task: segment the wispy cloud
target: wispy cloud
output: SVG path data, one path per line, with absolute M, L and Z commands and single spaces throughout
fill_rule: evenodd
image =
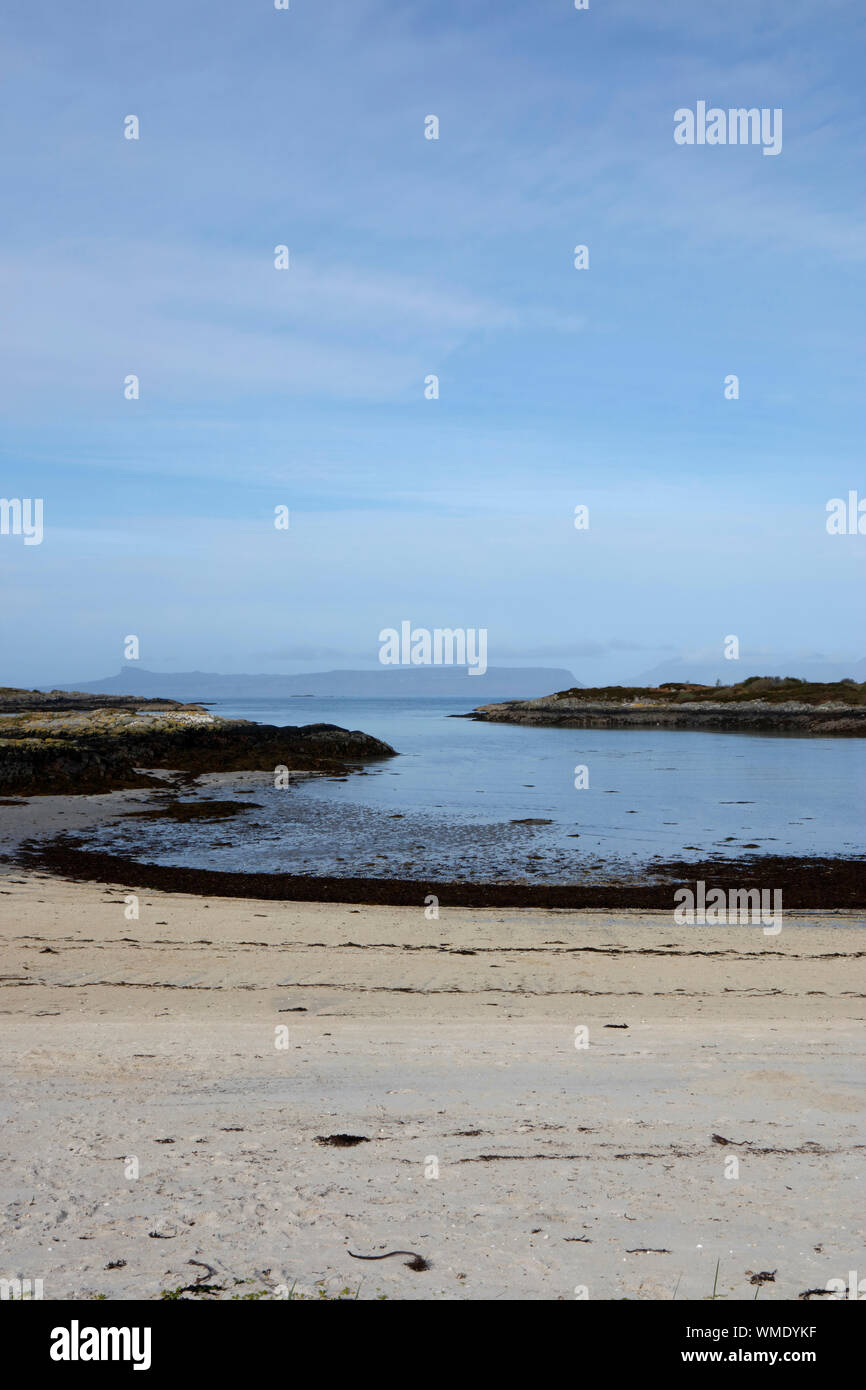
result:
M 63 248 L 47 259 L 42 251 L 0 253 L 0 294 L 4 300 L 6 369 L 3 384 L 9 404 L 22 389 L 86 392 L 104 398 L 119 394 L 127 372 L 140 376 L 143 397 L 188 398 L 190 390 L 203 399 L 275 392 L 349 399 L 392 398 L 410 386 L 420 390 L 426 371 L 443 366 L 450 354 L 474 335 L 493 330 L 516 332 L 528 326 L 564 333 L 579 331 L 582 321 L 577 315 L 500 303 L 457 288 L 433 287 L 427 279 L 339 264 L 321 265 L 296 253 L 288 271 L 274 268 L 274 247 L 263 240 L 259 255 L 208 248 L 166 248 L 150 244 L 101 244 L 98 255 L 84 244 Z M 74 339 L 77 351 L 71 357 L 67 346 Z

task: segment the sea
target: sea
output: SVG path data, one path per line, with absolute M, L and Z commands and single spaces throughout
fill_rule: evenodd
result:
M 399 756 L 361 765 L 346 776 L 297 777 L 288 787 L 275 787 L 271 776 L 233 774 L 181 795 L 243 802 L 246 813 L 219 821 L 120 820 L 87 834 L 82 844 L 148 862 L 241 872 L 531 883 L 605 882 L 645 871 L 653 860 L 756 856 L 864 856 L 866 739 L 663 729 L 567 729 L 484 723 L 457 717 L 469 711 L 461 698 L 306 698 L 206 702 L 214 714 L 272 724 L 330 723 L 372 734 L 390 743 Z

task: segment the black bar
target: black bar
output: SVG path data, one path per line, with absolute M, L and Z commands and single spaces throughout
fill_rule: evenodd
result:
M 5 1352 L 14 1347 L 21 1356 L 21 1370 L 47 1372 L 53 1381 L 75 1376 L 192 1373 L 200 1385 L 204 1376 L 261 1375 L 281 1367 L 292 1382 L 309 1378 L 311 1363 L 329 1381 L 343 1362 L 355 1377 L 429 1381 L 439 1365 L 451 1383 L 481 1357 L 486 1380 L 498 1364 L 514 1375 L 514 1356 L 527 1357 L 548 1383 L 563 1355 L 570 1361 L 570 1379 L 616 1375 L 667 1376 L 673 1371 L 701 1375 L 706 1368 L 779 1370 L 802 1366 L 823 1378 L 857 1364 L 866 1325 L 856 1299 L 818 1297 L 795 1302 L 655 1302 L 558 1300 L 554 1302 L 379 1302 L 377 1312 L 346 1309 L 335 1314 L 302 1300 L 293 1309 L 278 1305 L 285 1301 L 178 1301 L 72 1302 L 6 1301 L 2 1305 Z M 106 1336 L 103 1346 L 102 1328 L 127 1329 L 130 1336 Z M 71 1356 L 77 1347 L 79 1360 L 53 1359 L 51 1350 Z M 95 1348 L 108 1359 L 83 1359 Z

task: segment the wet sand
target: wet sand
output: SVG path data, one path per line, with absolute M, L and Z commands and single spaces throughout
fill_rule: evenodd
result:
M 862 1179 L 866 918 L 858 913 L 788 913 L 778 937 L 754 927 L 676 927 L 670 912 L 443 909 L 435 921 L 422 908 L 229 899 L 137 890 L 139 919 L 127 919 L 129 887 L 70 882 L 9 867 L 0 882 L 4 966 L 0 999 L 6 1070 L 2 1109 L 3 1274 L 44 1279 L 45 1297 L 149 1298 L 202 1281 L 217 1296 L 350 1289 L 362 1298 L 567 1299 L 710 1297 L 718 1261 L 718 1294 L 753 1299 L 752 1275 L 776 1271 L 761 1287 L 761 1299 L 792 1299 L 865 1266 Z M 418 1251 L 432 1267 L 415 1273 L 401 1258 L 362 1264 L 347 1253 L 377 1254 L 395 1248 Z M 355 1145 L 322 1144 L 334 1135 L 356 1136 Z

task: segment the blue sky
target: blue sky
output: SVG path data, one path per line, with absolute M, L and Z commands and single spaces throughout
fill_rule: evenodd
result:
M 594 1 L 581 13 L 568 1 L 293 0 L 285 13 L 266 0 L 45 4 L 7 0 L 1 22 L 4 217 L 0 229 L 2 496 L 44 498 L 44 543 L 1 535 L 3 684 L 92 679 L 120 668 L 124 635 L 138 633 L 148 669 L 294 671 L 377 664 L 379 629 L 397 625 L 487 627 L 490 665 L 568 665 L 585 682 L 628 679 L 668 658 L 720 658 L 725 635 L 737 634 L 748 667 L 863 656 L 864 537 L 826 535 L 826 501 L 865 487 L 863 398 L 865 245 L 863 72 L 866 13 L 856 0 Z M 673 112 L 698 102 L 783 109 L 783 152 L 770 159 L 757 147 L 678 147 Z M 575 504 L 590 505 L 590 530 L 574 531 Z M 275 245 L 290 246 L 291 269 L 274 270 Z M 272 527 L 277 504 L 291 508 L 289 532 Z M 590 269 L 573 269 L 575 244 L 590 247 Z M 127 114 L 140 117 L 140 140 L 122 138 Z M 140 400 L 123 399 L 127 374 L 140 376 Z M 740 400 L 724 400 L 727 374 L 739 375 Z M 439 141 L 423 138 L 426 115 L 439 116 Z M 424 378 L 439 375 L 440 399 L 424 399 Z

